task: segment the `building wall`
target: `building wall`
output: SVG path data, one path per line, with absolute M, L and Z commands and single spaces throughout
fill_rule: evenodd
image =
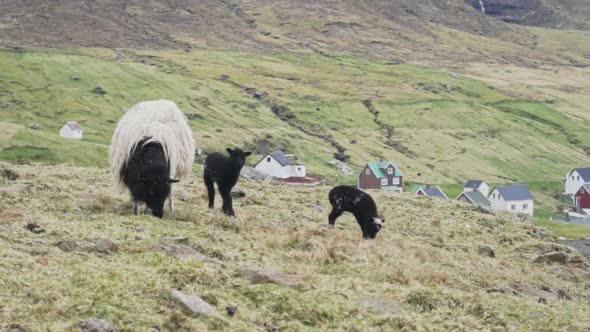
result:
M 499 194 L 498 190 L 494 190 L 487 199 L 490 201 L 492 210 L 497 211 L 505 211 L 517 213 L 522 213 L 530 215 L 533 215 L 534 209 L 534 200 L 505 201 L 503 197 Z M 524 204 L 528 204 L 528 208 L 524 209 Z M 512 205 L 514 205 L 516 209 L 512 209 Z M 496 198 L 493 197 L 495 193 Z
M 590 209 L 590 193 L 583 188 L 580 188 L 578 192 L 577 192 L 575 196 L 574 203 L 577 209 Z
M 82 139 L 83 135 L 82 130 L 73 130 L 67 125 L 63 125 L 59 132 L 61 137 L 71 139 Z
M 381 185 L 380 184 L 380 180 L 376 178 L 375 174 L 373 172 L 367 164 L 361 171 L 359 174 L 358 185 L 359 189 L 380 189 Z M 369 174 L 367 174 L 367 169 L 369 172 Z
M 567 195 L 573 196 L 580 188 L 584 183 L 584 181 L 579 175 L 577 171 L 573 171 L 572 173 L 567 176 L 565 183 L 565 189 L 564 194 Z
M 283 166 L 279 163 L 273 158 L 267 155 L 255 166 L 255 169 L 267 175 L 282 179 L 292 177 L 306 177 L 306 170 L 305 166 L 301 165 L 295 165 Z

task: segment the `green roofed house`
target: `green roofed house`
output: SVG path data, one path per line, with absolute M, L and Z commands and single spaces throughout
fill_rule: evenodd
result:
M 403 176 L 399 168 L 391 161 L 374 161 L 369 163 L 360 171 L 358 179 L 358 188 L 363 189 L 380 189 L 392 191 L 402 191 Z

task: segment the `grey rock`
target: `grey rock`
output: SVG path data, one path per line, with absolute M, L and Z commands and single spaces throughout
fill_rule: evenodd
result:
M 223 263 L 213 258 L 211 258 L 187 246 L 183 245 L 172 245 L 159 242 L 155 244 L 154 243 L 153 248 L 163 252 L 169 255 L 177 258 L 183 261 L 193 261 L 214 263 L 216 264 L 223 265 Z
M 212 316 L 216 315 L 216 309 L 208 303 L 204 301 L 201 297 L 194 295 L 189 295 L 185 294 L 180 291 L 175 289 L 176 290 L 172 290 L 171 299 L 183 307 L 184 309 L 192 314 L 199 315 Z
M 8 109 L 10 106 L 11 105 L 7 102 L 1 99 L 0 100 L 0 106 L 1 104 L 3 108 Z
M 15 185 L 3 187 L 0 187 L 0 192 L 13 193 L 18 193 L 26 191 L 28 188 L 28 186 L 23 184 L 17 184 Z
M 485 257 L 495 258 L 495 251 L 493 247 L 486 245 L 479 245 L 478 248 L 478 254 Z
M 245 166 L 241 169 L 240 176 L 243 178 L 248 180 L 261 181 L 265 180 L 268 176 L 264 174 L 249 166 Z
M 176 236 L 178 237 L 168 237 L 162 238 L 162 241 L 170 242 L 174 242 L 188 244 L 188 237 L 180 236 Z
M 103 320 L 95 318 L 90 318 L 90 319 L 82 321 L 79 322 L 80 331 L 83 332 L 115 332 L 115 330 L 110 324 Z
M 230 79 L 230 75 L 226 74 L 222 74 L 220 77 L 220 80 L 226 80 Z
M 35 130 L 40 128 L 38 124 L 31 124 L 29 128 Z
M 237 313 L 238 309 L 238 307 L 236 306 L 228 306 L 226 307 L 226 311 L 230 316 L 234 316 Z
M 240 276 L 249 280 L 253 284 L 262 284 L 271 283 L 287 287 L 301 287 L 303 284 L 303 276 L 294 274 L 285 274 L 271 270 L 257 267 L 250 267 L 246 268 L 241 268 L 239 271 Z
M 264 93 L 260 91 L 254 91 L 253 96 L 255 98 L 259 99 L 263 97 L 264 97 Z
M 89 240 L 83 240 L 79 241 L 75 240 L 65 240 L 59 241 L 56 245 L 62 250 L 66 252 L 75 251 L 92 252 L 96 252 L 105 254 L 110 253 L 117 252 L 118 248 L 118 245 L 109 239 L 101 238 L 96 238 Z
M 328 163 L 335 167 L 343 174 L 347 175 L 351 175 L 355 173 L 353 169 L 349 167 L 346 163 L 336 159 L 329 161 Z
M 314 204 L 310 206 L 310 207 L 319 213 L 323 213 L 325 210 L 325 209 L 322 205 L 316 204 Z
M 368 297 L 360 297 L 355 301 L 363 306 L 368 308 L 373 311 L 379 314 L 392 315 L 406 315 L 405 311 L 401 307 L 400 303 L 396 301 L 387 299 Z
M 513 295 L 520 295 L 533 297 L 537 298 L 539 303 L 547 304 L 547 303 L 558 299 L 571 300 L 571 296 L 566 292 L 560 289 L 553 288 L 546 286 L 540 286 L 524 283 L 514 283 L 510 285 L 501 285 L 493 287 L 487 290 L 488 293 L 496 292 Z
M 231 196 L 234 198 L 242 198 L 246 196 L 246 194 L 244 190 L 238 187 L 233 187 L 231 191 Z
M 106 90 L 105 90 L 100 86 L 97 85 L 93 90 L 93 92 L 97 94 L 102 96 L 107 94 Z
M 80 79 L 80 77 L 76 75 L 72 76 L 71 75 L 71 80 L 75 81 L 79 81 Z
M 568 256 L 565 252 L 559 251 L 553 251 L 555 252 L 551 252 L 541 255 L 537 256 L 534 260 L 535 263 L 555 263 L 566 264 L 568 260 Z

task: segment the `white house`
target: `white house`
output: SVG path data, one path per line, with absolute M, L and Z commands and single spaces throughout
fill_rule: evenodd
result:
M 507 185 L 503 186 L 498 186 L 493 189 L 487 199 L 490 201 L 492 210 L 497 211 L 507 211 L 532 215 L 534 210 L 534 204 L 533 197 L 526 185 Z
M 487 197 L 489 193 L 490 188 L 487 182 L 482 180 L 469 180 L 464 184 L 464 188 L 463 192 L 472 191 L 475 189 L 478 191 L 483 195 Z
M 282 179 L 298 177 L 306 177 L 306 171 L 305 166 L 296 164 L 289 159 L 283 152 L 278 150 L 268 154 L 257 163 L 254 168 L 261 173 L 277 178 Z
M 576 168 L 570 172 L 566 175 L 565 184 L 565 190 L 563 194 L 572 197 L 576 194 L 582 185 L 586 183 L 590 183 L 590 168 Z
M 81 127 L 79 123 L 75 121 L 68 121 L 60 128 L 59 132 L 61 137 L 69 139 L 77 139 L 79 140 L 83 138 L 83 132 Z

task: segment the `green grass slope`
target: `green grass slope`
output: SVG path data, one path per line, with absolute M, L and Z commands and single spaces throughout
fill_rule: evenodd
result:
M 467 68 L 467 75 L 408 64 L 397 64 L 354 57 L 328 57 L 313 55 L 248 54 L 232 52 L 195 50 L 191 52 L 147 51 L 118 51 L 118 55 L 108 50 L 84 49 L 67 51 L 0 51 L 0 98 L 11 105 L 0 110 L 0 122 L 23 126 L 18 132 L 0 144 L 0 158 L 104 165 L 106 152 L 114 126 L 125 110 L 139 101 L 163 98 L 174 100 L 189 117 L 199 146 L 207 150 L 222 150 L 227 145 L 239 145 L 256 149 L 256 143 L 265 140 L 294 154 L 314 172 L 334 176 L 338 172 L 326 163 L 338 152 L 333 141 L 350 157 L 349 165 L 358 169 L 367 161 L 382 158 L 394 160 L 404 171 L 406 178 L 417 182 L 456 183 L 472 177 L 483 178 L 493 182 L 520 181 L 558 181 L 570 168 L 590 163 L 588 126 L 590 120 L 573 111 L 582 102 L 588 86 L 585 69 L 574 73 L 575 82 L 571 75 L 555 78 L 575 90 L 567 96 L 556 96 L 540 101 L 537 97 L 540 91 L 561 91 L 563 86 L 556 83 L 550 86 L 538 82 L 516 89 L 491 75 L 479 74 L 480 67 Z M 78 120 L 85 129 L 84 141 L 76 143 L 57 137 L 58 127 L 66 120 Z M 275 104 L 285 108 L 294 117 L 287 121 L 271 111 Z M 108 92 L 102 96 L 92 91 L 98 85 Z M 23 130 L 34 123 L 41 127 L 36 130 Z M 253 98 L 254 90 L 264 93 L 262 98 Z M 509 81 L 516 85 L 517 77 Z
M 19 166 L 3 165 L 15 180 L 4 177 L 1 188 L 19 185 L 27 187 L 25 192 L 0 192 L 0 276 L 0 329 L 17 326 L 34 330 L 78 331 L 78 321 L 93 317 L 106 320 L 119 330 L 154 330 L 177 331 L 212 330 L 279 330 L 286 331 L 317 330 L 489 330 L 582 331 L 588 329 L 588 263 L 576 253 L 569 253 L 567 266 L 532 262 L 539 253 L 555 250 L 568 250 L 555 241 L 553 236 L 507 215 L 493 216 L 480 214 L 467 205 L 418 197 L 408 194 L 373 192 L 385 220 L 385 227 L 374 241 L 361 240 L 358 226 L 351 216 L 342 216 L 335 229 L 326 228 L 328 211 L 327 196 L 328 187 L 296 188 L 242 181 L 247 197 L 235 201 L 237 220 L 231 220 L 216 210 L 208 210 L 198 169 L 175 188 L 176 210 L 161 220 L 147 215 L 133 216 L 127 195 L 114 193 L 104 168 L 29 165 Z M 271 284 L 253 284 L 238 275 L 239 268 L 259 266 L 304 276 L 301 288 L 289 288 Z M 170 291 L 177 288 L 186 293 L 199 295 L 218 309 L 216 317 L 196 317 L 184 312 L 170 300 Z M 182 245 L 169 237 L 187 237 L 182 243 L 224 264 L 180 260 L 153 247 L 162 241 L 174 246 Z M 108 238 L 119 246 L 115 252 L 100 253 L 79 249 L 64 251 L 55 244 L 67 240 L 81 241 Z M 496 258 L 480 256 L 477 249 L 481 244 L 495 247 Z M 505 287 L 525 288 L 532 293 L 516 294 L 488 291 Z M 38 223 L 46 232 L 36 234 L 24 228 L 28 222 Z M 238 313 L 232 317 L 226 314 L 224 307 L 238 305 Z M 24 217 L 12 212 L 12 219 L 5 210 L 10 208 L 23 212 Z M 537 293 L 542 288 L 557 295 Z M 379 303 L 375 309 L 366 302 Z

